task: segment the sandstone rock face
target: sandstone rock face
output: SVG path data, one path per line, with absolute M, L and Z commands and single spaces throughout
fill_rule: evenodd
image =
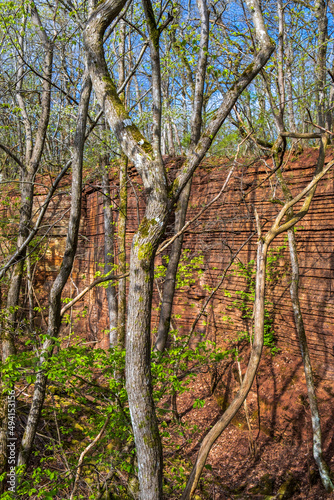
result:
M 274 175 L 268 178 L 272 167 L 271 162 L 263 160 L 255 163 L 251 160 L 239 164 L 225 192 L 189 229 L 185 236 L 184 247 L 188 252 L 182 264 L 187 264 L 195 257 L 202 257 L 195 265 L 190 281 L 178 289 L 174 309 L 174 323 L 185 335 L 210 291 L 217 283 L 230 258 L 255 230 L 253 213 L 256 207 L 265 232 L 281 208 L 282 195 Z M 331 170 L 318 187 L 309 214 L 297 225 L 296 234 L 298 246 L 301 278 L 300 283 L 300 299 L 314 367 L 321 377 L 334 378 L 334 250 L 333 246 L 334 214 L 333 194 L 334 190 L 333 172 Z M 236 338 L 240 332 L 251 331 L 251 317 L 241 318 L 246 312 L 234 302 L 242 297 L 241 292 L 250 293 L 251 284 L 241 275 L 239 267 L 234 265 L 196 328 L 196 333 L 217 340 Z M 299 349 L 293 319 L 289 293 L 289 255 L 284 234 L 272 243 L 272 250 L 282 247 L 279 251 L 273 252 L 269 271 L 267 291 L 273 329 L 279 348 L 288 348 L 299 356 Z M 85 191 L 86 209 L 84 215 L 85 238 L 80 249 L 86 275 L 85 282 L 91 281 L 95 272 L 99 269 L 98 263 L 103 261 L 103 199 L 98 190 L 90 189 Z M 218 194 L 233 162 L 226 159 L 213 158 L 206 161 L 195 175 L 187 217 L 187 221 L 195 216 L 202 207 Z M 317 150 L 312 149 L 304 151 L 300 156 L 287 158 L 284 171 L 293 194 L 297 194 L 311 179 L 317 161 Z M 85 299 L 85 306 L 88 312 L 88 321 L 81 323 L 83 328 L 96 338 L 102 340 L 107 323 L 107 309 L 104 288 L 95 288 Z M 130 169 L 127 243 L 129 248 L 140 219 L 143 215 L 145 200 L 140 181 L 134 169 Z M 255 257 L 257 238 L 255 234 L 238 255 L 241 262 L 246 265 Z M 168 162 L 169 175 L 172 179 L 181 163 L 180 159 Z M 158 316 L 154 308 L 152 315 L 152 329 L 157 328 Z M 168 236 L 173 235 L 173 216 L 166 231 Z M 112 193 L 117 203 L 117 184 L 111 182 Z M 159 295 L 155 287 L 154 306 L 158 307 Z M 330 150 L 327 161 L 331 160 L 334 153 Z M 84 285 L 78 281 L 77 285 L 80 289 Z M 161 255 L 156 263 L 161 265 Z M 251 307 L 248 302 L 248 315 Z
M 263 159 L 256 162 L 243 160 L 234 171 L 233 178 L 220 198 L 189 227 L 184 240 L 185 255 L 183 262 L 185 269 L 176 295 L 174 309 L 174 323 L 182 334 L 186 334 L 211 289 L 216 286 L 231 257 L 249 237 L 253 236 L 240 252 L 236 261 L 246 265 L 254 259 L 257 242 L 254 221 L 254 207 L 258 212 L 265 233 L 281 208 L 282 194 L 273 175 L 268 178 L 273 164 Z M 321 378 L 334 378 L 334 190 L 334 172 L 330 171 L 318 186 L 309 214 L 297 225 L 296 232 L 301 276 L 300 285 L 300 298 L 311 355 L 315 370 Z M 197 326 L 195 340 L 204 335 L 219 342 L 235 338 L 243 332 L 252 332 L 251 306 L 252 284 L 240 271 L 241 267 L 235 264 L 230 269 L 222 285 Z M 72 298 L 94 279 L 96 272 L 103 272 L 103 197 L 100 190 L 101 181 L 97 177 L 85 184 L 78 252 L 72 274 L 63 296 Z M 281 249 L 272 253 L 267 285 L 268 305 L 271 325 L 278 347 L 290 350 L 299 356 L 299 349 L 293 319 L 289 293 L 289 255 L 284 233 L 272 243 L 272 249 Z M 45 251 L 41 253 L 35 278 L 37 282 L 36 288 L 44 292 L 45 305 L 47 302 L 47 294 L 60 264 L 65 241 L 69 200 L 69 175 L 63 182 L 47 213 L 46 224 L 54 224 L 46 239 Z M 99 346 L 108 347 L 108 337 L 105 332 L 108 322 L 107 304 L 104 287 L 93 288 L 68 316 L 69 324 L 64 326 Z M 202 207 L 218 194 L 233 163 L 227 159 L 211 158 L 205 161 L 194 178 L 187 220 L 195 216 Z M 293 194 L 297 194 L 311 179 L 317 159 L 317 149 L 308 149 L 297 157 L 287 157 L 284 168 L 285 175 Z M 127 238 L 128 256 L 133 235 L 144 212 L 145 199 L 140 180 L 134 169 L 130 169 L 128 189 L 129 197 Z M 152 329 L 157 328 L 159 295 L 156 285 L 153 300 Z M 117 176 L 111 173 L 111 192 L 117 221 Z M 182 159 L 166 160 L 171 180 L 182 163 Z M 167 229 L 167 236 L 173 235 L 173 215 Z M 41 204 L 46 191 L 41 190 L 35 205 Z M 334 153 L 330 149 L 327 160 L 331 160 Z M 159 266 L 163 261 L 160 255 L 156 260 Z M 250 278 L 252 274 L 252 265 L 248 265 Z M 190 261 L 195 258 L 192 272 Z M 187 269 L 191 277 L 184 278 Z M 162 280 L 155 282 L 162 287 Z

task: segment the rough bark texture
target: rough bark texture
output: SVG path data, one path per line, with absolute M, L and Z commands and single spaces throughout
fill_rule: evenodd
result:
M 127 176 L 127 172 L 128 160 L 124 152 L 121 157 L 121 162 L 119 170 L 119 205 L 117 230 L 118 252 L 118 274 L 125 274 L 126 270 L 126 237 L 127 215 L 127 202 L 128 192 L 127 185 L 128 181 Z M 126 313 L 126 277 L 118 281 L 118 307 L 117 330 L 117 341 L 120 346 L 125 347 Z M 120 89 L 125 88 L 121 93 L 118 89 L 118 93 L 123 104 L 126 102 L 125 84 L 126 80 L 125 67 L 125 48 L 126 26 L 123 20 L 120 23 L 120 39 L 119 50 L 118 73 L 119 80 L 118 84 Z
M 271 242 L 281 233 L 290 229 L 307 214 L 318 183 L 328 169 L 334 165 L 334 160 L 324 169 L 324 147 L 322 146 L 319 152 L 319 156 L 317 166 L 312 181 L 298 194 L 294 198 L 287 200 L 269 231 L 263 239 L 261 235 L 260 221 L 257 213 L 255 213 L 259 237 L 257 261 L 254 313 L 254 338 L 252 346 L 251 353 L 245 376 L 241 385 L 240 390 L 237 395 L 223 415 L 209 432 L 202 442 L 197 459 L 189 478 L 182 500 L 186 500 L 190 499 L 195 491 L 206 460 L 212 446 L 221 433 L 226 427 L 238 410 L 246 398 L 255 377 L 260 358 L 263 345 L 264 325 L 264 310 L 266 270 L 266 262 L 267 250 Z M 293 208 L 302 198 L 305 198 L 303 205 L 297 214 L 290 215 Z M 282 223 L 283 218 L 288 216 L 288 220 Z

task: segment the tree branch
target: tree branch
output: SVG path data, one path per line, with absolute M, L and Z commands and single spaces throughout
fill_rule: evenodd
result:
M 0 148 L 17 163 L 22 170 L 25 171 L 26 169 L 25 165 L 24 165 L 18 157 L 6 146 L 0 143 Z

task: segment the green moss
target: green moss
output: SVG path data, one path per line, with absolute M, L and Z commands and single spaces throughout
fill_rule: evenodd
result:
M 106 85 L 106 90 L 118 115 L 124 120 L 126 119 L 130 119 L 128 112 L 127 112 L 121 99 L 117 92 L 117 89 L 113 81 L 110 76 L 103 76 L 102 80 Z M 132 124 L 126 126 L 125 128 L 129 129 L 134 139 L 138 144 L 144 150 L 146 154 L 151 155 L 153 151 L 151 145 L 145 138 L 134 124 L 130 123 Z
M 119 96 L 118 95 L 116 87 L 110 76 L 105 76 L 101 78 L 105 82 L 106 86 L 106 90 L 109 96 L 112 100 L 114 106 L 118 114 L 124 117 L 124 119 L 128 117 L 129 116 L 125 109 L 125 108 Z
M 153 250 L 152 244 L 149 242 L 142 245 L 141 246 L 138 252 L 138 256 L 139 260 L 146 260 L 150 258 L 152 254 Z
M 138 230 L 141 237 L 145 238 L 149 236 L 149 229 L 157 224 L 157 223 L 156 219 L 148 219 L 145 217 L 144 217 L 141 222 L 140 226 Z
M 160 33 L 159 29 L 157 29 L 154 12 L 152 7 L 151 4 L 148 4 L 147 13 L 147 21 L 149 29 L 149 33 L 150 39 L 155 49 L 155 50 L 159 51 L 159 43 Z
M 274 198 L 272 198 L 268 201 L 273 204 L 278 204 L 283 206 L 284 204 L 281 200 Z
M 152 155 L 153 151 L 151 144 L 149 143 L 134 124 L 132 124 L 126 127 L 130 130 L 133 137 L 138 144 L 144 151 L 147 155 Z
M 173 183 L 168 193 L 168 198 L 172 199 L 174 197 L 175 193 L 177 190 L 179 186 L 179 180 L 180 179 L 176 178 Z

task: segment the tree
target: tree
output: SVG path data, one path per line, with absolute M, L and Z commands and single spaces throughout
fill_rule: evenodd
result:
M 49 383 L 59 375 L 63 385 L 75 381 L 94 391 L 92 427 L 88 432 L 90 441 L 70 463 L 62 448 L 59 426 L 55 423 L 66 488 L 64 495 L 74 499 L 82 485 L 87 455 L 107 439 L 123 450 L 113 453 L 113 460 L 127 460 L 129 492 L 136 499 L 136 477 L 131 475 L 138 463 L 139 499 L 163 498 L 163 452 L 153 393 L 152 372 L 165 363 L 177 272 L 182 251 L 192 177 L 207 153 L 272 154 L 275 164 L 271 175 L 276 174 L 285 195 L 283 206 L 265 232 L 256 212 L 258 239 L 254 337 L 248 367 L 237 397 L 211 430 L 206 433 L 182 498 L 193 496 L 212 445 L 245 401 L 260 362 L 264 332 L 266 258 L 270 243 L 281 233 L 287 230 L 293 251 L 293 225 L 307 213 L 317 184 L 332 165 L 324 166 L 323 149 L 312 182 L 293 198 L 284 179 L 282 165 L 288 138 L 327 141 L 332 96 L 327 96 L 326 54 L 329 43 L 327 7 L 320 2 L 309 8 L 278 2 L 278 26 L 275 21 L 276 7 L 262 8 L 257 0 L 238 3 L 209 5 L 205 0 L 198 0 L 196 6 L 179 4 L 162 6 L 145 0 L 141 4 L 116 0 L 77 4 L 64 0 L 53 6 L 43 0 L 22 8 L 22 25 L 13 18 L 16 4 L 6 6 L 8 15 L 2 27 L 5 54 L 17 53 L 17 69 L 10 72 L 1 104 L 14 107 L 12 117 L 6 111 L 1 115 L 0 144 L 7 180 L 21 183 L 21 209 L 15 249 L 8 247 L 0 274 L 7 301 L 2 343 L 3 401 L 8 387 L 5 379 L 18 380 L 11 370 L 13 360 L 25 361 L 32 373 L 25 377 L 33 393 L 17 463 L 27 471 Z M 104 222 L 104 273 L 61 307 L 77 251 L 84 169 L 96 172 L 102 183 Z M 44 312 L 34 290 L 31 257 L 49 235 L 44 216 L 60 181 L 71 166 L 72 178 L 67 237 L 60 268 L 53 280 L 47 305 L 46 327 L 35 326 Z M 109 281 L 106 290 L 108 300 L 110 351 L 80 350 L 70 338 L 64 348 L 61 323 L 65 313 L 93 287 Z M 146 209 L 133 238 L 128 271 L 125 247 L 127 208 L 128 165 L 133 165 L 142 180 Z M 155 256 L 171 245 L 165 280 L 155 354 L 151 354 L 151 323 Z M 109 163 L 118 156 L 119 194 L 116 259 L 113 209 L 111 205 Z M 33 205 L 38 176 L 54 178 L 36 218 Z M 100 475 L 94 484 L 102 497 L 113 479 L 117 485 L 125 481 L 112 462 L 103 487 Z M 170 178 L 163 153 L 185 152 L 175 178 Z M 183 353 L 201 315 L 220 286 L 235 255 L 194 319 Z M 2 409 L 1 445 L 2 465 L 5 471 L 6 403 Z M 20 327 L 17 318 L 24 316 L 25 299 L 29 304 L 29 329 Z M 175 220 L 173 240 L 160 244 L 173 216 Z M 125 396 L 122 360 L 124 343 L 126 350 L 125 376 L 128 401 Z M 295 286 L 299 277 L 296 254 L 292 252 Z M 224 190 L 236 168 L 236 159 L 220 192 Z M 298 310 L 298 288 L 292 287 L 293 303 Z M 22 328 L 28 346 L 22 345 L 18 335 Z M 174 390 L 173 412 L 176 422 L 178 415 Z M 316 448 L 321 469 L 318 426 Z M 132 444 L 127 404 L 129 408 L 134 439 Z M 106 375 L 110 378 L 108 387 L 98 379 Z M 307 56 L 316 43 L 317 57 Z M 113 409 L 118 428 L 107 414 Z M 304 198 L 304 205 L 295 212 L 293 207 Z M 179 360 L 172 376 L 178 380 Z M 306 352 L 301 321 L 300 338 Z M 27 46 L 38 47 L 37 56 Z M 78 362 L 77 369 L 71 365 L 72 357 Z M 310 376 L 311 398 L 315 399 Z M 27 293 L 21 285 L 27 280 Z M 305 38 L 306 27 L 313 27 Z M 290 37 L 284 23 L 292 30 Z M 310 126 L 318 129 L 309 133 Z
M 239 96 L 268 60 L 274 48 L 267 34 L 259 6 L 256 1 L 247 3 L 252 14 L 259 51 L 255 56 L 252 64 L 248 66 L 226 94 L 214 118 L 202 135 L 191 148 L 181 172 L 170 188 L 167 184 L 165 171 L 161 155 L 161 76 L 159 46 L 159 40 L 162 28 L 158 26 L 150 0 L 143 3 L 147 25 L 151 58 L 152 80 L 153 114 L 152 144 L 150 144 L 133 123 L 118 96 L 105 61 L 102 42 L 106 30 L 120 13 L 126 2 L 120 1 L 106 1 L 96 7 L 86 26 L 84 36 L 88 60 L 88 65 L 93 87 L 100 104 L 105 106 L 105 111 L 109 124 L 127 157 L 133 162 L 142 179 L 147 198 L 144 218 L 132 242 L 130 262 L 126 351 L 126 379 L 130 410 L 137 451 L 139 470 L 140 494 L 141 499 L 162 498 L 162 450 L 152 396 L 150 369 L 150 322 L 153 276 L 153 263 L 157 246 L 165 228 L 170 211 L 202 159 Z M 206 66 L 205 59 L 200 72 L 200 79 L 193 105 L 193 124 L 200 125 L 202 113 L 203 82 Z M 208 37 L 204 36 L 202 49 L 204 52 Z M 207 7 L 202 2 L 199 9 Z M 204 13 L 205 22 L 207 27 L 207 17 Z

